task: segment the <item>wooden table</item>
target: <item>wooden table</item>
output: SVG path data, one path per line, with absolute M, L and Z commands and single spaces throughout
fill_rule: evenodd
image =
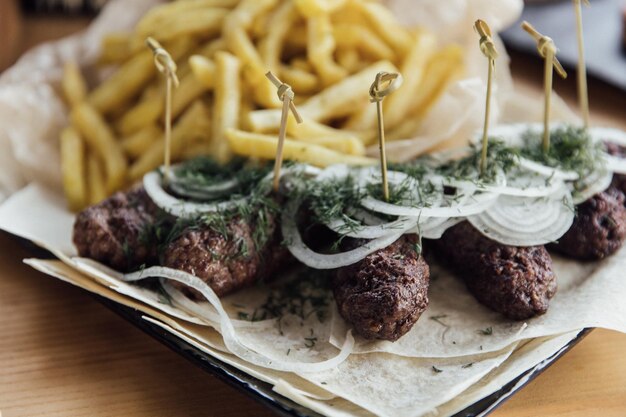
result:
M 187 362 L 105 308 L 84 292 L 33 270 L 21 262 L 29 253 L 6 235 L 0 235 L 0 409 L 3 417 L 40 416 L 269 416 L 273 414 L 264 407 Z M 626 416 L 626 335 L 596 329 L 592 334 L 494 413 L 496 417 L 575 416 Z M 590 98 L 595 122 L 626 128 L 626 95 L 598 83 L 592 83 Z M 73 21 L 71 28 L 56 20 L 26 19 L 25 26 L 28 46 L 84 26 Z M 515 81 L 530 94 L 540 94 L 541 64 L 516 56 L 513 60 Z M 573 80 L 557 81 L 557 90 L 572 104 L 575 100 L 575 86 Z

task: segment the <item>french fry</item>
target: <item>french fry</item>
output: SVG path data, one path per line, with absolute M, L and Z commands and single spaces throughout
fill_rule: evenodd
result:
M 352 48 L 338 48 L 336 53 L 337 57 L 337 61 L 339 65 L 346 69 L 348 73 L 352 74 L 361 70 L 365 62 L 362 60 L 357 50 Z
M 296 57 L 297 58 L 293 58 L 290 62 L 290 65 L 295 69 L 296 69 L 308 72 L 313 72 L 313 68 L 309 62 L 305 59 Z
M 86 83 L 77 64 L 73 62 L 67 62 L 64 66 L 62 82 L 62 88 L 66 101 L 73 107 L 84 101 L 87 94 L 87 88 Z
M 294 91 L 298 91 L 298 93 L 305 94 L 315 92 L 319 86 L 319 80 L 315 75 L 307 71 L 293 67 L 281 66 L 280 69 L 281 78 L 292 87 Z
M 211 142 L 212 146 L 212 153 L 218 162 L 225 163 L 231 158 L 231 152 L 228 142 L 225 137 L 226 129 L 238 127 L 239 112 L 239 108 L 241 100 L 241 90 L 239 77 L 240 71 L 240 62 L 236 57 L 226 52 L 218 52 L 215 56 L 216 63 L 214 100 L 213 109 L 212 134 Z
M 418 115 L 424 115 L 432 106 L 438 98 L 452 81 L 458 78 L 463 73 L 463 50 L 458 45 L 448 45 L 435 54 L 434 54 L 427 67 L 423 82 L 419 90 L 419 94 L 414 99 L 411 110 Z
M 298 17 L 296 9 L 292 2 L 285 2 L 269 17 L 268 25 L 271 29 L 259 45 L 260 55 L 268 70 L 274 72 L 278 70 L 282 53 L 282 47 L 286 38 L 296 19 Z
M 285 48 L 298 49 L 305 50 L 307 45 L 308 39 L 308 33 L 306 25 L 295 25 L 291 30 L 288 37 L 285 40 Z
M 227 14 L 230 10 L 223 8 L 197 8 L 199 9 L 182 10 L 163 17 L 155 23 L 149 24 L 144 21 L 137 27 L 136 37 L 140 39 L 144 39 L 150 36 L 159 41 L 162 42 L 186 36 L 200 34 L 206 37 L 210 37 L 219 34 Z
M 106 188 L 108 192 L 112 192 L 121 189 L 125 183 L 127 163 L 121 147 L 114 137 L 113 133 L 101 115 L 88 103 L 84 102 L 75 107 L 72 112 L 71 117 L 73 124 L 88 144 L 98 155 L 104 163 L 106 175 Z
M 316 166 L 323 167 L 339 163 L 344 163 L 352 165 L 372 165 L 377 163 L 376 159 L 360 156 L 346 155 L 324 147 L 314 144 L 300 142 L 292 139 L 285 139 L 284 143 L 283 154 L 285 160 L 291 160 L 308 163 Z M 246 132 L 234 129 L 229 129 L 226 134 L 233 152 L 239 155 L 264 159 L 272 159 L 275 157 L 278 140 L 275 136 Z
M 326 15 L 334 12 L 343 7 L 347 2 L 347 0 L 294 0 L 299 12 L 306 17 L 313 17 Z
M 436 43 L 435 37 L 430 33 L 425 32 L 417 37 L 402 64 L 401 69 L 404 78 L 403 87 L 388 97 L 385 103 L 385 125 L 390 129 L 392 129 L 404 120 L 410 112 L 413 102 L 423 88 L 422 84 L 427 66 L 435 49 Z
M 225 39 L 220 37 L 209 42 L 200 48 L 194 55 L 199 55 L 211 59 L 213 58 L 216 52 L 227 49 L 227 45 Z
M 173 159 L 179 158 L 186 145 L 194 140 L 199 138 L 209 141 L 210 124 L 209 111 L 202 102 L 198 100 L 189 107 L 181 116 L 172 129 L 171 138 L 171 154 Z M 146 173 L 158 167 L 163 162 L 164 146 L 164 138 L 162 135 L 152 144 L 150 148 L 139 157 L 131 166 L 129 170 L 129 178 L 134 181 L 139 180 Z
M 334 84 L 347 76 L 347 71 L 336 63 L 333 58 L 333 54 L 335 50 L 335 46 L 330 18 L 327 14 L 307 18 L 307 56 L 309 61 L 313 66 L 320 77 L 324 85 Z
M 100 162 L 97 156 L 90 152 L 87 158 L 87 180 L 89 192 L 89 204 L 93 205 L 98 203 L 105 199 L 108 195 L 105 184 L 105 176 Z
M 128 136 L 133 134 L 148 126 L 156 121 L 162 113 L 163 109 L 163 101 L 159 99 L 159 95 L 146 97 L 124 114 L 116 125 L 118 131 L 124 136 Z M 162 95 L 162 90 L 158 92 Z
M 290 117 L 287 122 L 287 132 L 292 138 L 311 143 L 315 143 L 325 147 L 349 154 L 356 155 L 365 155 L 365 148 L 360 138 L 355 134 L 346 130 L 336 129 L 318 122 L 308 119 L 299 125 L 294 118 Z
M 338 47 L 348 48 L 358 48 L 365 55 L 369 56 L 375 60 L 395 60 L 395 52 L 373 32 L 365 26 L 352 24 L 336 24 L 333 28 L 333 33 Z
M 412 138 L 417 133 L 423 122 L 423 117 L 411 117 L 406 119 L 399 124 L 393 129 L 391 129 L 386 135 L 386 140 L 391 141 L 406 139 Z
M 276 6 L 279 0 L 241 0 L 238 4 L 229 17 L 229 21 L 225 30 L 228 30 L 228 27 L 240 27 L 246 30 L 251 28 L 252 24 L 256 19 Z
M 88 203 L 87 192 L 85 181 L 85 145 L 82 139 L 74 128 L 67 127 L 62 130 L 60 138 L 63 186 L 69 209 L 73 211 L 77 211 L 81 209 Z
M 173 15 L 182 12 L 186 12 L 205 9 L 218 8 L 231 8 L 237 5 L 240 0 L 186 0 L 167 3 L 151 8 L 141 19 L 137 24 L 136 30 L 141 33 L 145 33 L 151 28 L 160 26 Z
M 139 157 L 149 149 L 151 145 L 162 137 L 163 133 L 161 129 L 154 124 L 149 124 L 132 135 L 125 138 L 121 141 L 121 145 L 125 153 L 129 158 L 134 159 Z
M 89 103 L 99 112 L 103 114 L 107 114 L 122 106 L 132 98 L 136 96 L 147 83 L 152 79 L 155 74 L 156 69 L 154 65 L 152 52 L 147 50 L 136 55 L 120 67 L 116 73 L 106 80 L 92 91 L 88 98 Z M 193 41 L 188 38 L 182 38 L 173 42 L 168 46 L 168 50 L 175 60 L 179 58 L 193 46 Z
M 412 39 L 410 33 L 400 25 L 390 10 L 385 7 L 384 5 L 372 2 L 357 2 L 354 4 L 359 7 L 362 13 L 382 39 L 388 44 L 400 55 L 404 54 L 411 47 Z
M 215 65 L 213 61 L 204 56 L 200 55 L 194 55 L 189 58 L 189 62 L 192 72 L 196 79 L 200 81 L 204 86 L 205 88 L 210 89 L 214 88 L 215 78 Z
M 98 63 L 102 65 L 119 64 L 130 58 L 133 52 L 131 48 L 131 35 L 123 33 L 106 34 L 102 41 L 102 48 L 101 53 L 98 59 Z
M 326 88 L 310 98 L 298 108 L 303 117 L 320 122 L 325 122 L 331 119 L 344 117 L 350 115 L 354 109 L 369 103 L 369 92 L 367 87 L 376 74 L 381 71 L 392 72 L 398 71 L 390 61 L 380 61 L 351 76 L 347 77 L 338 83 Z M 249 114 L 249 121 L 253 130 L 257 132 L 268 132 L 276 129 L 280 120 L 280 111 L 275 109 L 255 110 Z
M 146 97 L 124 114 L 117 125 L 117 127 L 123 136 L 128 136 L 139 131 L 145 127 L 157 122 L 164 112 L 164 101 L 158 97 Z M 199 81 L 192 73 L 181 79 L 179 86 L 172 96 L 172 119 L 177 118 L 188 105 L 203 94 L 209 89 L 204 82 Z M 161 89 L 159 96 L 164 93 Z

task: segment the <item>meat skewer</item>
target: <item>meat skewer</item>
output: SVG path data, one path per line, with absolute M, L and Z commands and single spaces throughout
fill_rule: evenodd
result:
M 548 246 L 564 256 L 579 260 L 599 260 L 611 255 L 621 248 L 626 237 L 626 175 L 614 174 L 611 186 L 608 189 L 593 196 L 576 207 L 577 213 L 571 228 L 555 243 Z M 605 142 L 606 153 L 624 158 L 626 154 L 624 147 L 612 142 Z
M 224 296 L 251 285 L 270 276 L 293 263 L 293 259 L 287 249 L 281 245 L 281 238 L 276 220 L 273 216 L 268 221 L 266 233 L 270 235 L 269 239 L 259 248 L 253 237 L 254 228 L 263 226 L 251 224 L 239 218 L 234 218 L 227 222 L 224 231 L 217 231 L 208 226 L 191 226 L 182 231 L 179 236 L 167 244 L 161 256 L 161 265 L 167 267 L 184 271 L 199 277 L 208 284 L 219 297 Z M 198 300 L 203 298 L 200 294 L 177 282 L 171 283 L 192 298 Z
M 136 270 L 142 265 L 150 266 L 158 263 L 157 246 L 155 242 L 144 239 L 144 232 L 155 223 L 160 211 L 141 186 L 124 193 L 120 191 L 98 204 L 87 208 L 78 214 L 73 229 L 73 241 L 80 256 L 87 257 L 101 262 L 119 271 L 126 272 Z
M 551 298 L 555 295 L 557 288 L 556 277 L 552 269 L 552 260 L 544 246 L 519 247 L 506 245 L 494 241 L 484 236 L 468 222 L 465 221 L 448 229 L 441 238 L 433 242 L 435 252 L 445 265 L 449 265 L 465 282 L 467 287 L 477 300 L 489 308 L 502 314 L 510 319 L 519 320 L 527 319 L 546 312 Z
M 367 339 L 378 339 L 395 341 L 409 331 L 426 308 L 428 304 L 429 266 L 416 250 L 416 245 L 419 238 L 415 235 L 405 235 L 386 248 L 373 253 L 357 263 L 338 270 L 332 283 L 335 298 L 340 315 L 351 325 L 358 334 Z
M 258 248 L 253 237 L 255 225 L 236 217 L 228 221 L 220 232 L 202 224 L 191 225 L 178 232 L 174 238 L 166 244 L 159 255 L 158 241 L 142 237 L 158 220 L 158 215 L 163 215 L 150 199 L 142 188 L 138 187 L 126 193 L 117 193 L 108 199 L 79 213 L 74 228 L 74 241 L 80 256 L 90 257 L 120 271 L 127 272 L 146 266 L 157 264 L 190 273 L 202 279 L 220 296 L 225 296 L 269 277 L 292 263 L 293 259 L 288 251 L 281 243 L 281 238 L 275 217 L 269 218 L 266 225 L 269 237 L 262 247 Z M 370 255 L 358 263 L 338 270 L 332 284 L 340 313 L 354 328 L 357 333 L 368 339 L 396 340 L 410 330 L 428 304 L 427 290 L 429 277 L 429 268 L 423 258 L 415 252 L 416 235 L 402 237 L 393 244 Z M 171 282 L 192 299 L 201 300 L 200 294 L 182 284 Z M 173 227 L 173 222 L 164 224 L 164 228 Z M 160 233 L 171 233 L 169 229 Z
M 561 237 L 557 243 L 550 244 L 549 248 L 569 257 L 580 260 L 599 260 L 611 255 L 620 249 L 626 237 L 626 218 L 625 197 L 623 192 L 613 185 L 606 190 L 593 196 L 576 207 L 577 213 L 571 228 Z

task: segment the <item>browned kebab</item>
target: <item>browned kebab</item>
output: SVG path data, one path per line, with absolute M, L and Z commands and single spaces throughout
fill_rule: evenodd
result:
M 557 280 L 552 268 L 552 259 L 544 246 L 517 247 L 502 244 L 485 237 L 468 222 L 464 221 L 448 229 L 440 239 L 432 241 L 436 254 L 444 264 L 456 272 L 464 281 L 467 287 L 477 300 L 489 308 L 515 320 L 527 319 L 546 312 L 551 298 L 555 295 L 557 288 Z
M 175 222 L 157 208 L 140 186 L 127 192 L 119 192 L 102 202 L 79 213 L 74 224 L 73 239 L 80 256 L 92 258 L 122 272 L 134 271 L 142 266 L 161 265 L 194 274 L 204 281 L 221 297 L 235 292 L 286 268 L 294 260 L 283 245 L 275 217 L 266 222 L 271 236 L 262 247 L 258 247 L 252 237 L 254 225 L 235 218 L 228 222 L 223 231 L 196 224 L 176 230 Z M 357 333 L 368 339 L 396 340 L 410 330 L 428 304 L 427 294 L 429 269 L 421 255 L 417 255 L 414 244 L 416 237 L 405 236 L 387 248 L 375 252 L 356 264 L 338 270 L 332 283 L 340 313 L 354 328 Z M 153 226 L 159 222 L 159 234 L 170 235 L 165 244 L 159 247 L 159 240 L 146 235 L 155 232 Z M 197 292 L 180 283 L 171 283 L 194 299 L 202 298 Z M 247 249 L 243 256 L 239 251 L 243 243 Z

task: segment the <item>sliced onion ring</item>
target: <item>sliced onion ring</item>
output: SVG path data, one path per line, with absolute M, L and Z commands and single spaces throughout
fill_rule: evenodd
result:
M 396 233 L 372 240 L 357 248 L 352 250 L 335 254 L 324 254 L 318 253 L 312 250 L 303 242 L 295 220 L 301 201 L 294 200 L 289 202 L 282 217 L 282 233 L 289 250 L 294 257 L 307 266 L 316 269 L 334 269 L 350 265 L 356 263 L 375 251 L 385 248 L 397 240 L 404 234 L 405 230 L 400 230 Z
M 327 223 L 326 226 L 340 235 L 361 239 L 374 239 L 395 234 L 402 230 L 407 230 L 417 225 L 417 218 L 411 217 L 402 217 L 397 220 L 376 225 L 362 225 L 354 227 L 351 227 L 346 220 L 338 219 Z
M 239 205 L 246 203 L 247 198 L 232 200 L 216 203 L 195 203 L 176 198 L 167 193 L 162 186 L 161 176 L 156 172 L 152 172 L 144 175 L 143 184 L 146 192 L 157 206 L 173 216 L 184 218 L 191 218 L 203 213 L 232 210 Z
M 572 192 L 574 204 L 579 204 L 589 199 L 594 195 L 607 189 L 611 184 L 613 176 L 612 172 L 605 170 L 600 171 L 596 170 L 583 180 L 579 182 L 583 184 L 575 183 L 573 184 L 577 188 Z M 577 189 L 582 186 L 584 189 Z
M 347 332 L 346 339 L 337 356 L 330 359 L 315 363 L 301 362 L 287 362 L 271 358 L 254 351 L 240 341 L 230 318 L 224 309 L 219 298 L 209 286 L 199 278 L 186 272 L 164 267 L 156 266 L 124 275 L 122 279 L 128 282 L 139 281 L 151 277 L 164 278 L 182 283 L 196 290 L 216 309 L 220 319 L 220 330 L 227 348 L 231 353 L 244 360 L 255 365 L 270 369 L 287 372 L 321 372 L 335 368 L 344 361 L 352 353 L 355 343 L 351 331 Z
M 500 196 L 498 202 L 482 213 L 468 217 L 468 221 L 479 231 L 491 239 L 507 245 L 518 246 L 528 246 L 541 245 L 556 241 L 570 228 L 574 218 L 572 195 L 565 191 L 562 195 L 551 198 L 540 198 L 534 199 L 506 196 Z
M 497 199 L 498 195 L 494 193 L 480 193 L 472 196 L 470 202 L 466 204 L 457 204 L 450 206 L 428 207 L 418 207 L 402 206 L 389 203 L 369 197 L 364 198 L 361 202 L 362 206 L 373 211 L 385 214 L 397 216 L 409 216 L 422 218 L 435 217 L 442 217 L 446 218 L 457 217 L 464 217 L 479 213 L 491 206 Z

